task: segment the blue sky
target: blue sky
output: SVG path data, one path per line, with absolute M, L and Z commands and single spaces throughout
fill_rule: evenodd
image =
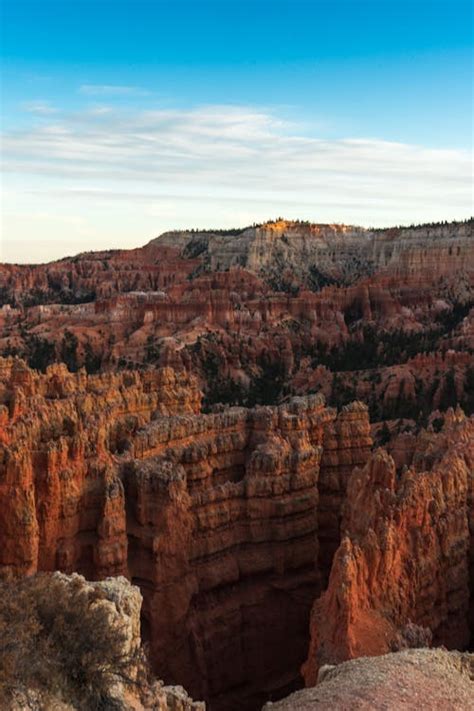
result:
M 166 228 L 200 226 L 231 226 L 278 216 L 373 225 L 466 217 L 471 213 L 472 89 L 472 9 L 468 0 L 252 0 L 2 0 L 2 105 L 3 161 L 2 258 L 8 261 L 40 261 L 91 248 L 140 245 Z

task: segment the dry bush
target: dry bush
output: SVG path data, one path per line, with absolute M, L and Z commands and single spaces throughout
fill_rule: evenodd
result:
M 111 625 L 110 615 L 103 613 L 108 608 L 99 602 L 107 598 L 103 590 L 87 587 L 81 578 L 73 578 L 65 585 L 62 579 L 45 573 L 13 582 L 0 582 L 0 708 L 7 708 L 16 704 L 31 709 L 51 709 L 51 703 L 45 700 L 53 698 L 65 702 L 82 711 L 111 710 L 117 706 L 110 694 L 111 687 L 118 682 L 139 687 L 146 682 L 146 666 L 143 648 L 131 648 L 127 622 L 122 625 L 115 620 Z
M 410 621 L 401 629 L 400 629 L 396 637 L 391 644 L 391 651 L 399 651 L 411 648 L 427 648 L 431 647 L 432 639 L 433 636 L 431 630 L 428 628 L 417 625 Z

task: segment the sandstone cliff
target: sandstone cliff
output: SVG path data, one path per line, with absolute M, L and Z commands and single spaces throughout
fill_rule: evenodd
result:
M 306 654 L 309 610 L 328 574 L 331 552 L 339 545 L 339 511 L 352 465 L 366 463 L 372 443 L 366 407 L 359 404 L 345 408 L 338 415 L 317 396 L 295 399 L 280 407 L 236 408 L 210 415 L 194 414 L 200 400 L 187 377 L 169 370 L 94 376 L 68 373 L 64 367 L 50 367 L 44 376 L 30 371 L 20 360 L 2 360 L 2 421 L 0 561 L 16 574 L 45 570 L 78 571 L 92 578 L 124 574 L 140 587 L 144 598 L 142 621 L 144 638 L 149 641 L 154 666 L 167 681 L 182 683 L 194 697 L 211 699 L 216 708 L 250 708 L 273 692 L 282 693 L 298 681 L 300 665 Z M 319 532 L 327 550 L 318 562 Z M 322 501 L 320 527 L 318 500 Z
M 240 266 L 262 275 L 271 281 L 294 282 L 319 287 L 327 283 L 349 283 L 382 269 L 388 274 L 398 277 L 424 273 L 431 282 L 434 273 L 439 276 L 452 273 L 453 265 L 460 272 L 472 276 L 474 249 L 472 238 L 472 222 L 420 226 L 416 228 L 403 228 L 372 230 L 354 226 L 314 224 L 281 220 L 248 228 L 239 233 L 185 232 L 169 232 L 153 240 L 149 245 L 181 248 L 181 256 L 197 254 L 212 272 Z M 429 245 L 428 260 L 425 249 Z
M 349 480 L 341 529 L 342 541 L 333 561 L 328 588 L 314 605 L 311 621 L 311 641 L 308 659 L 303 670 L 307 686 L 316 683 L 318 667 L 326 663 L 337 663 L 353 657 L 382 654 L 399 645 L 405 626 L 412 624 L 429 629 L 434 644 L 463 649 L 469 644 L 470 634 L 469 616 L 470 596 L 472 605 L 472 577 L 474 449 L 474 421 L 451 411 L 440 434 L 428 433 L 419 441 L 410 465 L 397 474 L 394 460 L 383 450 L 376 450 L 363 469 L 355 470 Z
M 360 402 L 344 407 L 339 414 L 325 406 L 320 396 L 299 397 L 279 407 L 235 408 L 208 415 L 198 414 L 200 397 L 193 380 L 169 369 L 94 376 L 69 373 L 64 366 L 51 366 L 43 376 L 13 358 L 1 360 L 0 556 L 3 569 L 22 574 L 42 570 L 78 571 L 92 578 L 126 574 L 143 591 L 142 634 L 149 643 L 156 670 L 169 682 L 181 682 L 195 698 L 207 698 L 216 709 L 254 708 L 257 702 L 292 689 L 307 651 L 309 613 L 313 600 L 322 593 L 312 612 L 310 655 L 304 671 L 307 683 L 314 683 L 319 665 L 363 654 L 381 654 L 397 644 L 410 622 L 431 631 L 434 643 L 463 648 L 469 642 L 469 599 L 474 580 L 473 421 L 460 412 L 448 412 L 441 432 L 432 429 L 406 441 L 403 472 L 382 449 L 370 457 L 371 436 L 367 410 Z
M 38 570 L 79 572 L 92 579 L 122 574 L 139 586 L 143 596 L 142 635 L 149 642 L 156 671 L 168 682 L 182 683 L 194 698 L 208 698 L 211 710 L 255 709 L 269 698 L 278 698 L 300 685 L 299 669 L 307 656 L 311 607 L 311 646 L 304 676 L 313 684 L 320 664 L 361 654 L 382 654 L 411 637 L 464 648 L 473 627 L 474 554 L 473 425 L 455 406 L 474 413 L 474 245 L 471 222 L 385 230 L 279 221 L 231 233 L 169 233 L 136 250 L 84 254 L 42 266 L 0 265 L 0 356 L 0 408 L 0 565 L 3 572 L 21 576 Z M 370 454 L 374 439 L 388 450 Z
M 0 564 L 25 574 L 40 570 L 81 571 L 91 578 L 125 573 L 123 561 L 126 544 L 123 488 L 113 458 L 129 446 L 130 437 L 142 426 L 161 413 L 192 412 L 199 410 L 200 394 L 193 381 L 168 369 L 141 374 L 134 372 L 88 376 L 83 372 L 71 374 L 64 365 L 50 366 L 45 375 L 40 375 L 26 367 L 22 360 L 0 359 L 0 440 L 1 444 L 0 475 L 0 529 L 1 533 Z

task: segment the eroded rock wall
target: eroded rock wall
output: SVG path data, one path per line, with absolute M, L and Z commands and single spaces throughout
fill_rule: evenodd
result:
M 169 370 L 96 376 L 69 373 L 63 366 L 51 366 L 44 376 L 30 371 L 20 360 L 2 360 L 2 388 L 1 563 L 20 575 L 40 570 L 80 571 L 92 579 L 124 574 L 140 587 L 143 597 L 143 635 L 149 642 L 155 667 L 167 682 L 182 683 L 194 698 L 207 698 L 215 709 L 252 708 L 260 701 L 295 687 L 306 651 L 309 612 L 315 596 L 319 594 L 328 569 L 319 565 L 318 519 L 320 487 L 330 511 L 320 531 L 336 548 L 340 507 L 351 467 L 368 459 L 371 443 L 367 409 L 359 403 L 346 408 L 339 415 L 318 396 L 298 397 L 279 407 L 231 408 L 216 414 L 198 414 L 199 396 L 192 379 Z
M 199 410 L 200 395 L 193 380 L 167 369 L 141 374 L 134 372 L 88 376 L 83 372 L 71 374 L 64 365 L 51 366 L 45 375 L 40 375 L 26 367 L 23 361 L 11 359 L 0 359 L 0 439 L 1 443 L 0 474 L 0 529 L 1 533 L 0 564 L 24 574 L 40 570 L 80 571 L 93 578 L 126 573 L 127 548 L 124 489 L 118 474 L 116 459 L 120 452 L 126 451 L 135 432 L 159 413 L 192 412 Z
M 269 693 L 284 689 L 296 681 L 298 660 L 305 654 L 309 605 L 313 592 L 321 588 L 321 572 L 318 566 L 318 499 L 322 457 L 328 448 L 325 478 L 335 477 L 341 487 L 352 459 L 367 460 L 371 442 L 366 409 L 361 406 L 346 409 L 337 419 L 334 411 L 326 409 L 318 395 L 294 400 L 277 408 L 232 408 L 223 414 L 158 420 L 137 437 L 134 446 L 135 461 L 126 464 L 130 573 L 144 591 L 144 610 L 157 667 L 167 669 L 170 678 L 182 679 L 192 695 L 215 699 L 220 708 L 243 708 Z M 184 651 L 170 658 L 169 647 Z
M 0 264 L 0 352 L 21 355 L 40 370 L 53 361 L 66 361 L 73 370 L 84 365 L 89 370 L 168 365 L 197 375 L 211 402 L 276 403 L 281 393 L 304 394 L 317 387 L 331 396 L 337 406 L 362 397 L 376 419 L 386 419 L 399 410 L 400 401 L 433 398 L 433 408 L 443 398 L 443 376 L 455 369 L 457 403 L 470 410 L 473 402 L 466 395 L 466 371 L 473 378 L 472 353 L 474 342 L 474 245 L 471 222 L 375 231 L 339 225 L 316 225 L 281 221 L 226 234 L 186 232 L 166 234 L 137 250 L 83 254 L 47 265 L 23 266 Z M 275 372 L 281 387 L 272 394 L 258 392 L 259 378 L 269 379 Z M 433 353 L 432 368 L 408 362 L 419 354 Z M 454 349 L 460 357 L 452 367 L 434 362 Z M 349 394 L 341 400 L 341 388 Z
M 377 450 L 362 469 L 355 470 L 349 480 L 341 530 L 342 542 L 334 557 L 328 588 L 314 604 L 311 620 L 311 641 L 308 659 L 304 667 L 305 682 L 310 686 L 316 683 L 318 667 L 326 663 L 336 663 L 359 656 L 384 654 L 398 644 L 404 628 L 411 623 L 431 631 L 434 644 L 465 650 L 470 640 L 469 610 L 472 587 L 472 491 L 474 473 L 474 421 L 459 411 L 451 411 L 441 434 L 427 433 L 412 457 L 411 465 L 398 472 L 393 459 L 382 449 Z

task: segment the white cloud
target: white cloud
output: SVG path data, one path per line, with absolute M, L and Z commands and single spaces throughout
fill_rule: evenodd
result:
M 56 113 L 57 109 L 50 104 L 49 102 L 45 101 L 33 101 L 22 104 L 22 108 L 29 113 L 47 116 Z
M 91 96 L 103 95 L 112 96 L 113 95 L 122 97 L 125 96 L 145 96 L 150 94 L 150 92 L 142 88 L 133 86 L 113 85 L 84 84 L 79 87 L 79 93 Z
M 430 148 L 370 138 L 323 139 L 301 135 L 300 126 L 292 126 L 267 110 L 240 106 L 205 106 L 189 110 L 121 111 L 102 106 L 73 114 L 57 113 L 51 123 L 11 132 L 3 137 L 4 170 L 11 173 L 10 234 L 22 235 L 17 216 L 38 212 L 38 206 L 45 206 L 47 215 L 60 211 L 84 220 L 92 235 L 104 234 L 104 244 L 116 239 L 116 246 L 124 246 L 168 228 L 192 226 L 226 226 L 265 219 L 280 214 L 293 218 L 375 225 L 468 217 L 471 209 L 471 155 L 468 151 Z M 47 221 L 41 220 L 37 231 L 46 231 Z M 97 249 L 103 245 L 94 237 Z

